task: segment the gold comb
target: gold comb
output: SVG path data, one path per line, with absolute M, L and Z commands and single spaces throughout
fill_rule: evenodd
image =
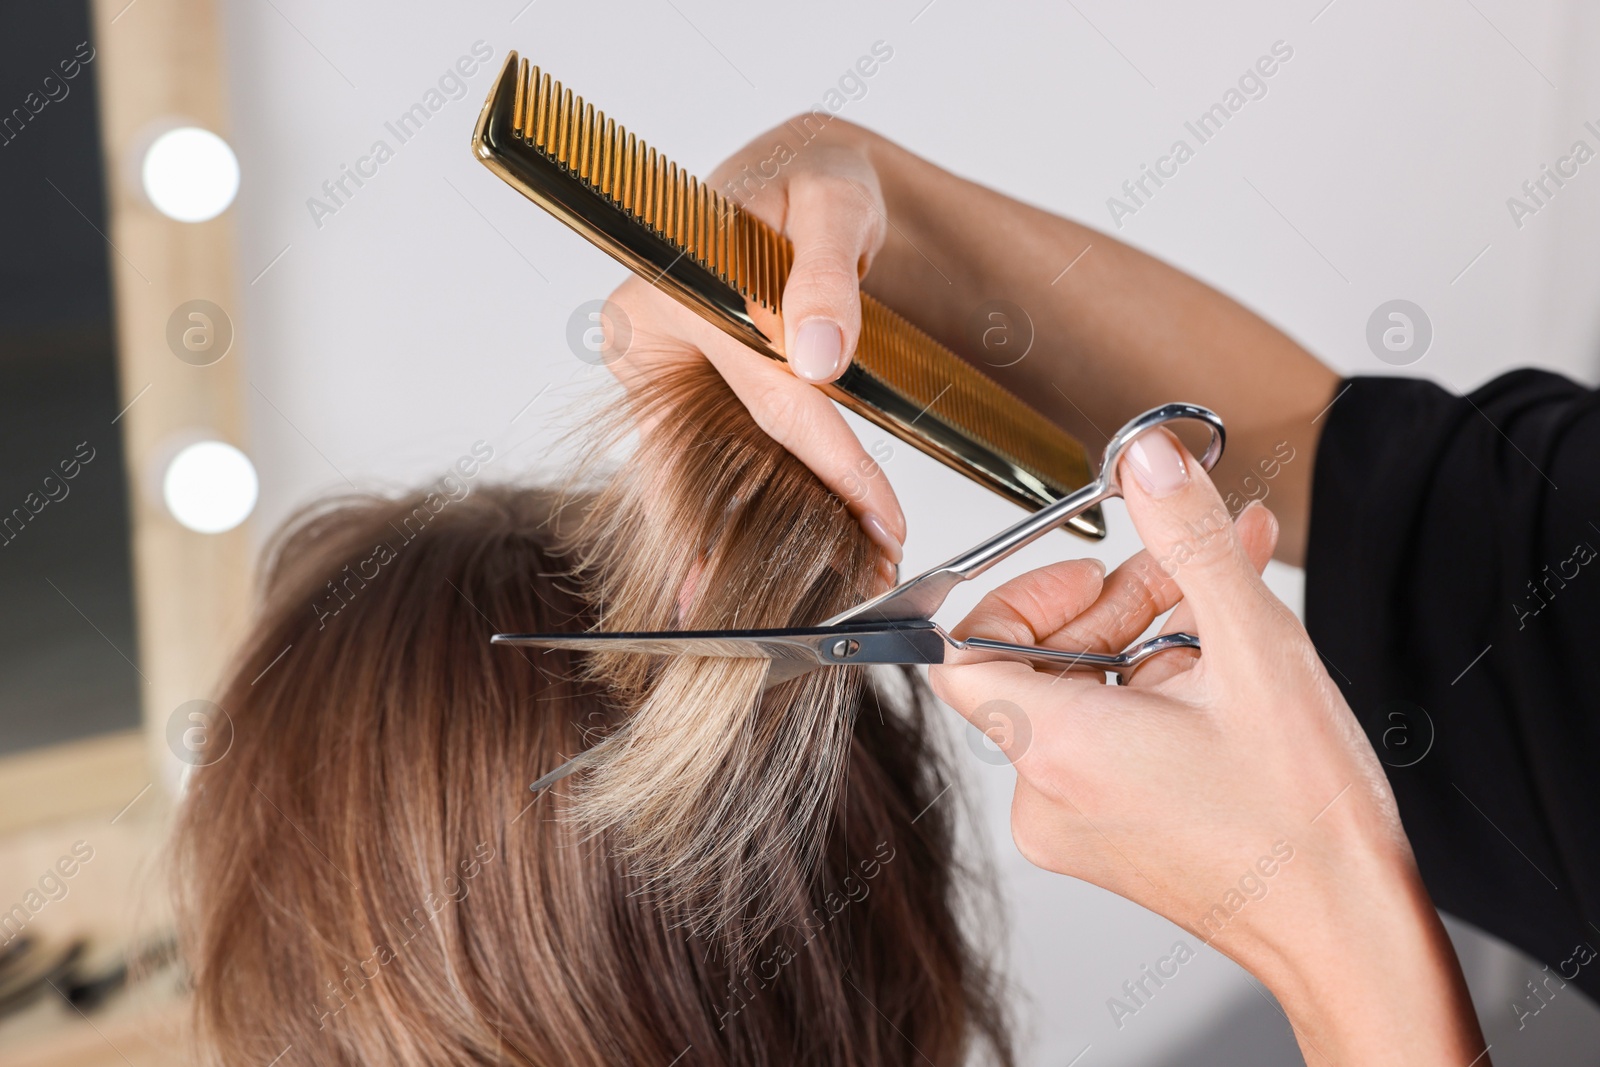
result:
M 678 166 L 512 51 L 480 114 L 473 138 L 473 151 L 491 171 L 646 279 L 762 354 L 782 361 L 781 296 L 794 253 L 788 239 Z M 1026 508 L 1036 510 L 1088 483 L 1092 475 L 1086 451 L 1077 440 L 893 310 L 863 292 L 861 334 L 851 367 L 836 382 L 820 388 L 834 400 L 931 456 Z M 1107 532 L 1097 508 L 1071 520 L 1067 526 L 1086 537 L 1101 538 Z

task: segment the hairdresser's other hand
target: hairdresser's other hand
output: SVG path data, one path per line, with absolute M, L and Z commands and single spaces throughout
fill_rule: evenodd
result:
M 1203 654 L 1165 653 L 1139 670 L 1130 686 L 1108 686 L 1084 675 L 1057 676 L 1016 662 L 964 660 L 931 672 L 938 694 L 995 738 L 1018 771 L 1011 823 L 1018 847 L 1034 864 L 1098 884 L 1158 912 L 1238 961 L 1269 985 L 1286 1009 L 1309 1062 L 1465 1065 L 1485 1050 L 1452 949 L 1423 886 L 1381 765 L 1300 624 L 1257 574 L 1275 542 L 1276 526 L 1263 507 L 1247 509 L 1236 528 L 1207 473 L 1164 431 L 1154 431 L 1132 448 L 1119 469 L 1128 509 L 1147 549 L 1108 577 L 1093 560 L 1058 564 L 1007 582 L 984 599 L 957 630 L 958 634 L 1096 650 L 1119 650 L 1182 597 L 1166 631 L 1189 630 L 1202 638 Z
M 611 297 L 627 315 L 633 334 L 626 353 L 609 364 L 626 386 L 643 380 L 674 358 L 709 358 L 766 432 L 815 472 L 845 502 L 890 561 L 898 564 L 905 535 L 904 515 L 885 475 L 848 427 L 838 409 L 813 385 L 834 380 L 848 365 L 860 332 L 860 281 L 884 242 L 887 225 L 882 192 L 867 150 L 871 135 L 836 118 L 820 130 L 803 126 L 806 117 L 762 134 L 713 171 L 707 184 L 787 235 L 794 245 L 795 259 L 783 294 L 786 365 L 761 357 L 642 280 L 631 278 Z

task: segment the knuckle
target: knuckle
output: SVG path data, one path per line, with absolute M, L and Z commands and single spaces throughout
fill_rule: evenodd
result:
M 809 169 L 797 175 L 795 181 L 795 193 L 806 198 L 814 197 L 827 199 L 831 201 L 868 201 L 876 195 L 877 190 L 864 176 L 853 172 L 855 168 L 835 165 L 822 169 Z M 861 207 L 864 211 L 867 204 L 861 203 Z
M 1183 521 L 1157 562 L 1161 572 L 1170 578 L 1176 576 L 1182 569 L 1211 570 L 1223 565 L 1231 565 L 1237 561 L 1240 549 L 1231 520 L 1225 509 L 1219 505 L 1200 517 Z
M 1161 605 L 1155 593 L 1147 583 L 1141 580 L 1130 583 L 1125 592 L 1125 599 L 1111 605 L 1111 623 L 1118 624 L 1134 621 L 1147 625 L 1160 611 Z
M 986 639 L 1029 644 L 1036 642 L 1037 638 L 1025 615 L 1005 599 L 992 595 L 981 602 L 957 629 L 956 635 L 962 638 L 971 637 L 981 637 Z
M 1170 581 L 1162 576 L 1148 552 L 1143 551 L 1120 567 L 1104 582 L 1101 596 L 1087 613 L 1063 627 L 1063 636 L 1087 641 L 1116 643 L 1125 637 L 1140 632 L 1157 616 L 1172 605 L 1163 597 Z
M 855 267 L 857 253 L 830 242 L 807 248 L 796 257 L 785 293 L 786 305 L 792 300 L 820 299 L 832 303 L 848 303 L 857 295 L 859 280 Z
M 780 383 L 769 383 L 754 388 L 748 398 L 748 407 L 761 429 L 778 443 L 787 447 L 793 442 L 806 440 L 806 432 L 811 420 L 803 405 L 797 402 Z
M 796 174 L 790 186 L 790 203 L 793 222 L 802 226 L 826 220 L 828 231 L 851 236 L 853 243 L 866 248 L 874 248 L 887 229 L 879 207 L 881 193 L 874 175 L 857 167 L 831 165 L 824 169 L 811 169 Z
M 1191 561 L 1191 566 L 1208 573 L 1226 573 L 1244 570 L 1254 571 L 1240 545 L 1233 538 L 1218 536 L 1203 542 L 1197 549 Z

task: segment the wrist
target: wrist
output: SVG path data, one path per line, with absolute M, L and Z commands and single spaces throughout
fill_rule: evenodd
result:
M 1293 898 L 1293 920 L 1241 947 L 1237 959 L 1268 986 L 1286 1012 L 1308 1062 L 1414 1065 L 1471 1063 L 1486 1049 L 1454 950 L 1408 853 L 1401 855 L 1368 852 L 1337 857 L 1318 865 L 1335 869 L 1312 872 L 1315 885 L 1333 888 L 1318 899 Z M 1488 1064 L 1485 1056 L 1474 1067 Z

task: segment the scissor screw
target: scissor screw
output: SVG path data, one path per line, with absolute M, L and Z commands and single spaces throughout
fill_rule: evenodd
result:
M 848 659 L 856 654 L 860 648 L 859 642 L 854 639 L 841 639 L 832 646 L 832 653 L 835 659 Z

